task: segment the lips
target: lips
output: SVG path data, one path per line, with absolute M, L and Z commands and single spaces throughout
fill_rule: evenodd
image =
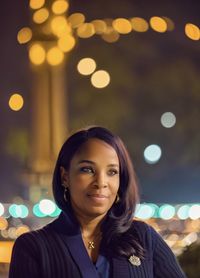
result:
M 99 199 L 103 198 L 102 199 L 108 198 L 108 197 L 102 194 L 88 194 L 87 193 L 88 197 L 97 198 L 101 198 Z

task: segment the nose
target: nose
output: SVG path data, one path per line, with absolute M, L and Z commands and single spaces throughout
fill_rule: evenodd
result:
M 96 173 L 95 177 L 94 184 L 97 188 L 104 188 L 108 186 L 108 181 L 106 176 L 105 173 L 101 172 L 102 173 Z

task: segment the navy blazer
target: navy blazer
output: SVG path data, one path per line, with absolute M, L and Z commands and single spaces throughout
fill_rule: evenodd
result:
M 87 252 L 82 239 L 79 225 L 69 214 L 62 212 L 58 218 L 40 230 L 34 231 L 21 235 L 15 242 L 12 255 L 10 267 L 9 278 L 99 278 L 97 271 Z M 139 235 L 141 243 L 147 252 L 147 256 L 142 260 L 140 266 L 132 265 L 125 257 L 108 257 L 111 272 L 109 277 L 118 278 L 182 278 L 186 277 L 183 273 L 178 264 L 174 255 L 171 250 L 155 230 L 150 226 L 143 222 L 133 220 L 133 226 Z

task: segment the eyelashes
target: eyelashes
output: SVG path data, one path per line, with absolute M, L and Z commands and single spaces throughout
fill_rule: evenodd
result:
M 91 174 L 95 174 L 96 170 L 92 167 L 88 166 L 83 166 L 85 167 L 82 167 L 79 169 L 80 173 Z M 107 173 L 109 176 L 114 176 L 119 174 L 119 171 L 116 169 L 109 169 Z

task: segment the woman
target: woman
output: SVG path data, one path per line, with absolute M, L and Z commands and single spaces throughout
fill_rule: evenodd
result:
M 100 127 L 92 127 L 78 131 L 69 138 L 62 147 L 58 157 L 53 176 L 53 192 L 57 205 L 63 210 L 57 219 L 40 230 L 24 234 L 17 239 L 14 246 L 9 273 L 9 278 L 80 278 L 109 278 L 148 277 L 177 278 L 185 277 L 170 249 L 153 228 L 146 224 L 132 219 L 138 199 L 138 191 L 134 171 L 127 150 L 119 137 L 114 135 L 107 129 Z

